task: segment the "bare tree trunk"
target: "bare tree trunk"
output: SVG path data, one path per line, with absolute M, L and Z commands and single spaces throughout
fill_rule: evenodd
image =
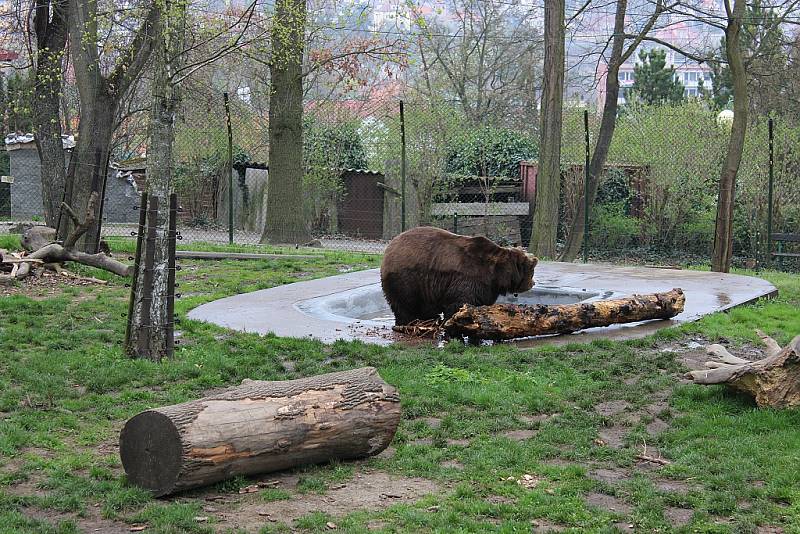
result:
M 657 0 L 653 13 L 637 34 L 629 35 L 625 34 L 625 23 L 627 12 L 627 0 L 619 0 L 616 4 L 614 31 L 605 84 L 606 92 L 599 132 L 589 167 L 588 192 L 590 211 L 595 202 L 601 176 L 605 166 L 615 130 L 620 89 L 619 80 L 619 68 L 638 47 L 652 29 L 658 19 L 667 7 L 663 0 Z M 566 244 L 559 259 L 563 261 L 572 261 L 580 254 L 585 225 L 586 202 L 579 202 L 567 236 Z M 631 43 L 625 48 L 626 39 L 632 39 Z
M 37 0 L 35 7 L 34 24 L 37 48 L 32 107 L 36 141 L 40 162 L 44 216 L 47 226 L 55 227 L 63 194 L 66 174 L 63 146 L 61 137 L 60 104 L 63 83 L 62 69 L 68 30 L 68 9 L 67 0 Z
M 733 243 L 733 219 L 734 215 L 736 178 L 741 160 L 746 132 L 748 108 L 747 77 L 741 48 L 740 37 L 741 22 L 746 10 L 746 0 L 734 0 L 734 6 L 731 10 L 730 1 L 726 0 L 725 5 L 728 21 L 725 33 L 726 37 L 726 52 L 733 83 L 734 115 L 727 152 L 719 183 L 719 188 L 716 221 L 714 247 L 712 259 L 712 272 L 728 272 L 731 266 Z
M 98 194 L 99 200 L 93 224 L 82 237 L 78 247 L 89 253 L 95 252 L 99 243 L 102 208 L 106 178 L 117 114 L 120 104 L 134 81 L 138 78 L 151 53 L 153 38 L 159 14 L 157 3 L 151 5 L 145 18 L 127 49 L 120 51 L 118 60 L 114 68 L 107 76 L 103 75 L 99 52 L 98 9 L 96 0 L 69 0 L 71 53 L 80 99 L 80 119 L 78 143 L 72 156 L 65 191 L 65 202 L 77 211 L 84 211 L 93 192 Z M 59 238 L 63 239 L 70 234 L 70 220 L 62 216 L 58 231 Z
M 541 258 L 554 258 L 556 254 L 556 244 L 558 225 L 560 186 L 561 181 L 560 162 L 565 60 L 565 34 L 564 17 L 565 5 L 564 0 L 545 0 L 544 8 L 545 12 L 544 33 L 545 47 L 543 76 L 544 82 L 541 104 L 540 155 L 535 197 L 532 208 L 533 218 L 529 250 Z
M 149 289 L 145 289 L 144 268 L 139 275 L 139 281 L 136 285 L 137 293 L 134 297 L 134 309 L 131 321 L 131 338 L 128 347 L 136 357 L 158 360 L 169 354 L 167 334 L 167 324 L 175 319 L 169 315 L 169 258 L 169 197 L 173 191 L 172 158 L 175 133 L 174 127 L 181 99 L 180 87 L 172 82 L 172 76 L 177 70 L 182 57 L 184 38 L 185 3 L 181 0 L 164 0 L 163 12 L 154 45 L 154 73 L 149 142 L 147 154 L 147 183 L 150 202 L 157 198 L 157 210 L 148 212 L 147 226 L 156 226 L 155 242 L 144 241 L 144 254 L 148 254 L 148 248 L 153 247 L 152 291 L 149 302 L 142 299 Z M 148 336 L 147 343 L 140 343 L 139 336 Z
M 302 117 L 303 77 L 302 68 L 305 40 L 306 0 L 277 0 L 275 8 L 272 36 L 272 57 L 270 65 L 271 78 L 269 116 L 269 177 L 266 202 L 267 208 L 265 229 L 261 238 L 261 242 L 298 244 L 310 241 L 310 234 L 304 214 L 303 178 L 304 174 L 303 154 Z

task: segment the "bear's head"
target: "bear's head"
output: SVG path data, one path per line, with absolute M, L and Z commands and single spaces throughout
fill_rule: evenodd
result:
M 495 286 L 501 294 L 514 293 L 522 293 L 531 289 L 534 284 L 533 276 L 535 267 L 538 263 L 538 258 L 528 254 L 521 248 L 504 248 L 505 254 L 499 255 L 497 259 L 498 261 L 495 268 Z

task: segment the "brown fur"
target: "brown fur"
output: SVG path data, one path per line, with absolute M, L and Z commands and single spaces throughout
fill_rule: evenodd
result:
M 416 319 L 423 320 L 434 319 L 443 313 L 447 319 L 465 304 L 480 305 L 492 305 L 500 295 L 528 291 L 533 285 L 533 272 L 538 260 L 528 256 L 521 249 L 501 247 L 484 237 L 467 237 L 430 227 L 418 227 L 403 233 L 393 239 L 387 248 L 381 266 L 381 282 L 384 294 L 394 314 L 396 325 L 405 325 Z

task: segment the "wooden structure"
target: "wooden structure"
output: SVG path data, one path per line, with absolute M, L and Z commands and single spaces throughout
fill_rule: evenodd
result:
M 681 289 L 676 288 L 668 292 L 649 295 L 635 295 L 626 298 L 564 305 L 528 305 L 496 304 L 488 306 L 477 306 L 465 305 L 444 323 L 443 329 L 451 337 L 467 336 L 472 339 L 503 340 L 532 336 L 570 333 L 588 328 L 656 319 L 670 319 L 684 310 L 685 297 Z
M 734 389 L 752 395 L 759 406 L 780 408 L 800 406 L 800 336 L 795 337 L 786 348 L 782 348 L 770 337 L 759 331 L 759 335 L 766 347 L 765 359 L 751 361 L 734 356 L 719 344 L 710 345 L 706 350 L 709 355 L 715 356 L 717 360 L 706 362 L 707 370 L 698 370 L 687 373 L 687 377 L 696 383 L 705 385 L 718 384 L 726 384 Z
M 784 250 L 784 243 L 800 244 L 800 234 L 786 233 L 773 233 L 771 236 L 771 241 L 777 244 L 777 250 L 775 251 L 770 250 L 770 259 L 776 258 L 780 261 L 785 258 L 800 259 L 800 253 L 794 252 L 788 252 Z
M 343 169 L 341 176 L 344 192 L 337 205 L 338 232 L 347 236 L 371 239 L 382 239 L 384 235 L 384 198 L 386 193 L 383 185 L 384 175 L 380 172 L 358 169 Z
M 199 400 L 141 412 L 126 423 L 120 435 L 120 456 L 129 480 L 159 496 L 206 485 L 239 475 L 251 475 L 337 459 L 351 459 L 377 454 L 388 446 L 393 438 L 401 417 L 400 399 L 396 389 L 383 381 L 374 368 L 368 367 L 295 380 L 274 382 L 244 380 L 241 385 Z

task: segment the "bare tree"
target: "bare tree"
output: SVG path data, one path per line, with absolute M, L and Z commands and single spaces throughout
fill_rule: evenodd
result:
M 453 0 L 452 4 L 447 4 L 449 17 L 424 14 L 421 5 L 410 4 L 410 15 L 419 28 L 420 37 L 417 41 L 423 70 L 424 85 L 420 89 L 429 99 L 440 100 L 444 94 L 446 99 L 456 101 L 472 124 L 515 122 L 529 127 L 536 116 L 536 101 L 539 87 L 537 83 L 541 66 L 542 36 L 534 23 L 539 13 L 533 6 L 516 5 L 498 0 Z
M 77 85 L 80 97 L 80 120 L 78 142 L 71 159 L 65 190 L 65 202 L 79 212 L 85 211 L 91 192 L 97 192 L 100 199 L 92 225 L 83 236 L 79 246 L 88 253 L 96 251 L 99 241 L 103 198 L 116 118 L 122 100 L 134 82 L 141 74 L 149 58 L 160 11 L 154 2 L 145 8 L 142 19 L 127 45 L 112 58 L 101 56 L 101 51 L 107 37 L 100 30 L 101 17 L 97 0 L 70 0 L 70 41 Z M 69 232 L 71 218 L 61 216 L 58 232 L 59 238 L 64 238 Z M 104 74 L 106 63 L 114 61 L 110 71 Z
M 599 181 L 606 163 L 616 125 L 620 87 L 619 80 L 619 68 L 634 52 L 652 29 L 667 7 L 662 0 L 656 0 L 653 11 L 635 33 L 626 33 L 626 20 L 628 16 L 628 0 L 618 0 L 616 3 L 613 33 L 610 40 L 611 50 L 606 62 L 607 68 L 605 79 L 605 94 L 600 127 L 588 171 L 588 183 L 585 189 L 588 193 L 588 203 L 590 211 L 595 201 L 599 185 Z M 585 202 L 579 202 L 567 236 L 567 241 L 559 259 L 563 261 L 573 261 L 580 252 L 584 232 Z

